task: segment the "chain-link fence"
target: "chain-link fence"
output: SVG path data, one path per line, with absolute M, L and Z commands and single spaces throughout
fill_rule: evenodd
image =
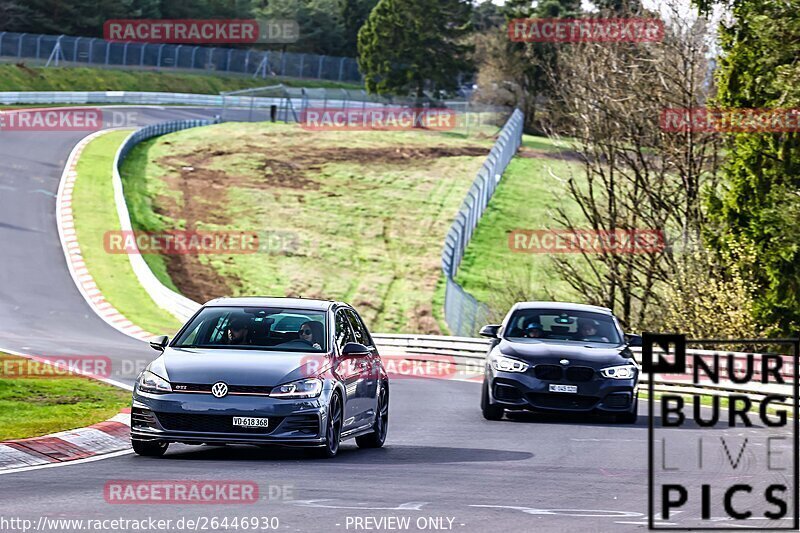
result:
M 92 65 L 108 67 L 187 69 L 194 70 L 212 71 L 216 73 L 246 74 L 262 78 L 275 76 L 347 82 L 363 82 L 355 58 L 297 53 L 183 45 L 119 42 L 113 42 L 95 38 L 4 32 L 0 32 L 0 57 L 30 60 L 51 65 Z
M 222 93 L 223 103 L 222 120 L 227 121 L 246 121 L 250 122 L 271 121 L 299 122 L 304 110 L 312 108 L 317 111 L 327 111 L 384 108 L 421 108 L 446 109 L 452 112 L 455 120 L 450 131 L 468 135 L 474 133 L 494 136 L 513 111 L 510 107 L 481 104 L 459 99 L 446 100 L 418 99 L 409 97 L 385 96 L 370 94 L 363 90 L 356 90 L 317 88 L 299 88 L 277 85 L 266 87 L 247 89 Z
M 499 137 L 472 185 L 447 235 L 442 255 L 442 267 L 446 280 L 445 307 L 444 305 L 445 320 L 453 335 L 462 336 L 475 335 L 479 329 L 488 320 L 489 308 L 484 304 L 479 302 L 459 285 L 454 280 L 467 246 L 507 166 L 521 144 L 523 121 L 523 113 L 517 109 L 513 113 L 503 128 Z

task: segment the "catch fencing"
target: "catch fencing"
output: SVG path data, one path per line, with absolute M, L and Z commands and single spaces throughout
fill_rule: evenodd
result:
M 521 143 L 523 127 L 523 114 L 518 108 L 513 113 L 501 131 L 499 137 L 473 183 L 447 235 L 442 253 L 442 269 L 446 279 L 445 303 L 444 308 L 445 320 L 452 334 L 457 336 L 466 337 L 475 335 L 480 327 L 487 322 L 490 310 L 487 305 L 478 301 L 454 280 L 466 249 L 479 222 L 494 193 L 503 173 L 519 147 Z
M 355 58 L 277 51 L 265 51 L 230 48 L 148 43 L 114 42 L 97 38 L 4 32 L 0 32 L 0 56 L 49 64 L 74 66 L 87 65 L 123 68 L 145 68 L 199 70 L 209 72 L 246 75 L 263 78 L 278 76 L 285 77 L 361 83 L 362 79 Z

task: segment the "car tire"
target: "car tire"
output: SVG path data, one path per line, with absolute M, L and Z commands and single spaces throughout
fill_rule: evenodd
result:
M 160 441 L 146 441 L 132 440 L 131 442 L 133 450 L 137 455 L 151 457 L 159 457 L 164 455 L 169 447 L 169 443 Z
M 488 382 L 484 380 L 481 403 L 481 407 L 483 416 L 486 420 L 495 421 L 502 420 L 504 413 L 504 408 L 492 405 L 489 400 Z
M 326 440 L 325 445 L 317 449 L 317 455 L 322 458 L 334 458 L 338 453 L 341 440 L 341 434 L 343 419 L 343 405 L 339 393 L 334 393 L 328 411 L 327 423 L 325 432 Z
M 616 416 L 616 421 L 620 423 L 627 424 L 635 424 L 638 420 L 638 397 L 634 403 L 632 410 L 628 412 Z
M 355 438 L 358 448 L 379 448 L 383 446 L 388 432 L 388 409 L 389 405 L 388 394 L 388 389 L 384 384 L 380 390 L 377 412 L 373 426 L 373 432 Z

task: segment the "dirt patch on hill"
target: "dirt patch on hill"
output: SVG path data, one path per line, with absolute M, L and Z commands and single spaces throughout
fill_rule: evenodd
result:
M 197 229 L 199 223 L 209 223 L 224 226 L 231 222 L 227 201 L 227 191 L 231 188 L 270 190 L 319 190 L 321 186 L 318 176 L 325 165 L 332 163 L 403 165 L 425 165 L 429 160 L 453 157 L 484 157 L 489 153 L 486 146 L 404 146 L 380 148 L 358 147 L 317 147 L 308 143 L 293 146 L 278 153 L 252 144 L 243 145 L 241 150 L 229 151 L 219 149 L 167 156 L 158 160 L 157 164 L 168 171 L 164 180 L 170 189 L 181 193 L 179 200 L 167 195 L 157 198 L 153 207 L 155 212 L 171 219 L 185 221 L 185 228 L 190 231 Z M 165 257 L 170 277 L 184 295 L 200 302 L 235 293 L 241 282 L 222 276 L 194 255 L 173 255 Z M 246 174 L 238 174 L 220 169 L 228 158 L 251 158 L 253 171 Z M 411 320 L 425 331 L 439 331 L 429 307 L 418 311 L 419 315 Z

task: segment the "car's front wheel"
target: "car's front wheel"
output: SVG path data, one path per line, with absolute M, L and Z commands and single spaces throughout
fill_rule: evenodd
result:
M 153 457 L 163 456 L 166 452 L 169 446 L 168 442 L 154 441 L 146 441 L 132 440 L 131 442 L 133 450 L 137 455 Z
M 485 419 L 493 421 L 501 420 L 504 414 L 504 410 L 503 407 L 491 405 L 489 398 L 488 382 L 484 380 L 481 404 L 482 414 Z
M 383 446 L 388 432 L 388 410 L 389 406 L 388 399 L 388 388 L 382 385 L 377 408 L 377 412 L 373 428 L 373 432 L 356 438 L 357 445 L 361 448 L 379 448 Z
M 339 393 L 334 393 L 330 403 L 325 434 L 326 438 L 326 442 L 324 446 L 318 449 L 318 455 L 324 458 L 333 458 L 338 454 L 341 438 L 341 432 L 343 420 L 343 408 Z

